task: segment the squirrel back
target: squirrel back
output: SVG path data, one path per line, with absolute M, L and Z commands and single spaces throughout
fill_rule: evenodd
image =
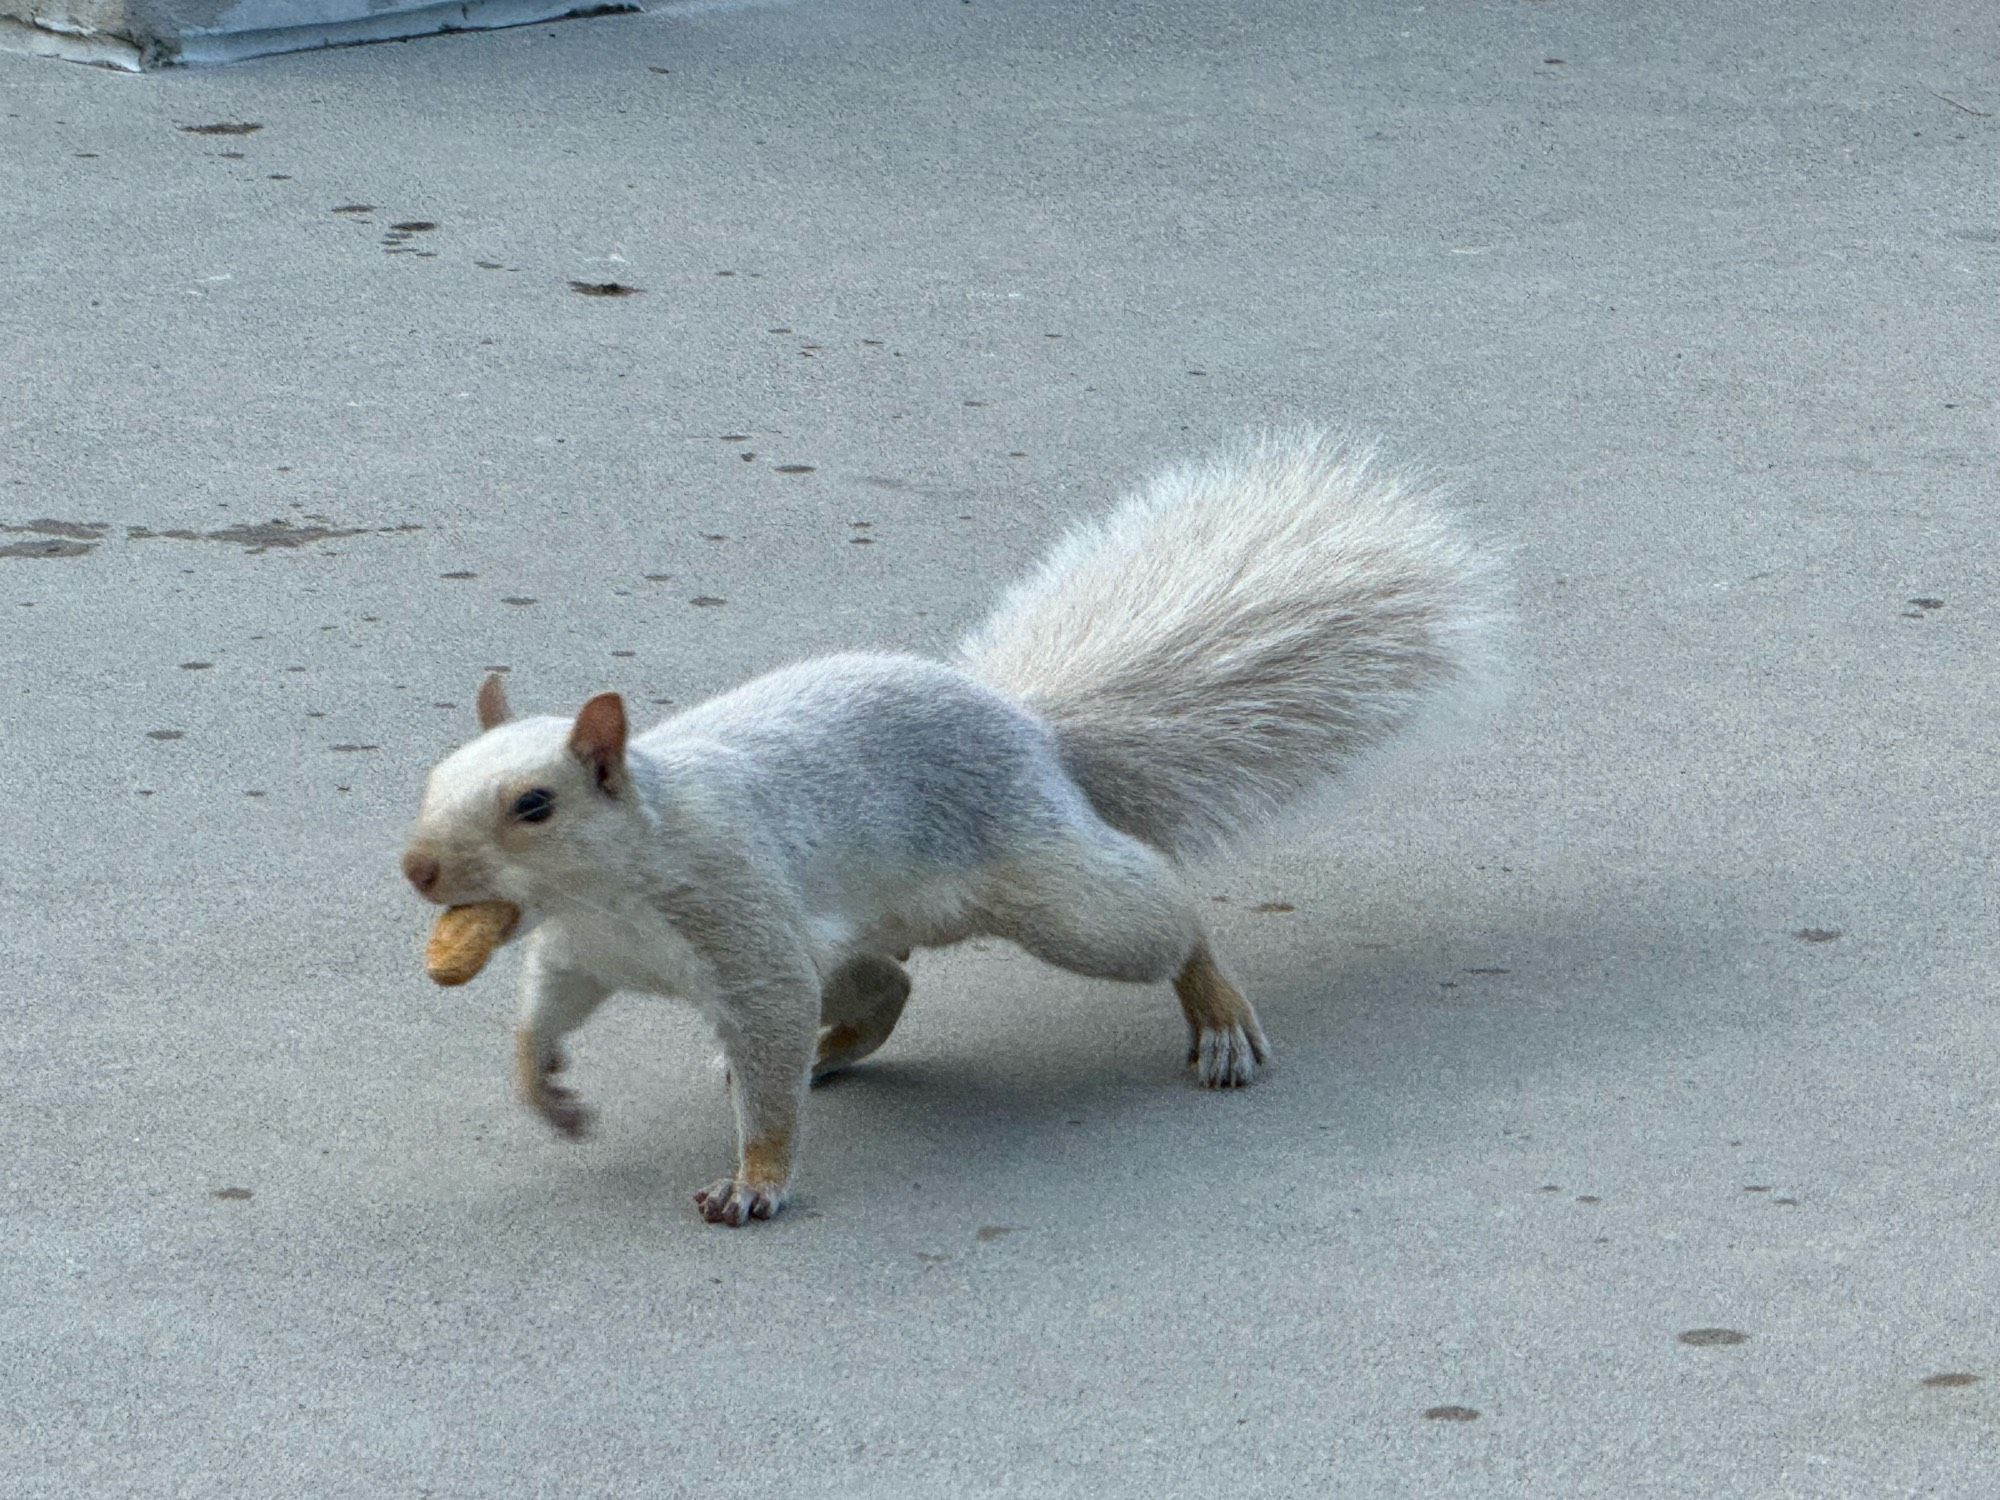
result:
M 1201 853 L 1248 831 L 1347 772 L 1358 759 L 1423 718 L 1477 696 L 1495 677 L 1494 633 L 1501 618 L 1499 567 L 1456 530 L 1432 488 L 1379 466 L 1371 451 L 1310 431 L 1253 440 L 1201 463 L 1170 469 L 1100 519 L 1076 526 L 960 647 L 959 664 L 973 676 L 1029 707 L 1053 727 L 1062 764 L 1107 823 L 1177 857 Z

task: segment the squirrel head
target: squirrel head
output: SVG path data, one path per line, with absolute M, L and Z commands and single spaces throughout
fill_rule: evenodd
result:
M 547 903 L 545 897 L 601 868 L 603 847 L 617 847 L 635 813 L 626 753 L 627 723 L 622 699 L 613 692 L 590 698 L 573 720 L 545 716 L 514 719 L 508 708 L 501 679 L 493 674 L 481 685 L 477 707 L 482 734 L 436 765 L 427 782 L 416 826 L 401 863 L 405 875 L 423 898 L 447 906 L 502 899 L 532 910 Z

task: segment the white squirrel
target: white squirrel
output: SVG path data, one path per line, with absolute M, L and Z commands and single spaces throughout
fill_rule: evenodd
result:
M 511 718 L 497 676 L 478 695 L 481 734 L 432 770 L 403 869 L 421 895 L 444 906 L 503 900 L 521 908 L 528 937 L 516 1059 L 520 1094 L 561 1133 L 579 1135 L 587 1119 L 574 1094 L 551 1080 L 564 1063 L 557 1044 L 617 989 L 681 996 L 713 1023 L 730 1073 L 740 1148 L 736 1170 L 695 1196 L 706 1219 L 736 1225 L 777 1211 L 792 1177 L 798 1120 L 809 1081 L 867 1056 L 886 1041 L 907 1001 L 909 951 L 993 934 L 1076 974 L 1135 982 L 1172 981 L 1189 1028 L 1188 1060 L 1207 1087 L 1246 1085 L 1271 1054 L 1254 1009 L 1217 967 L 1182 866 L 1310 797 L 1422 716 L 1476 694 L 1493 679 L 1500 567 L 1459 533 L 1430 488 L 1380 467 L 1369 451 L 1309 432 L 1249 441 L 1204 463 L 1170 470 L 1101 519 L 1076 526 L 946 664 L 909 655 L 844 653 L 783 668 L 678 714 L 629 741 L 622 699 L 600 694 L 573 717 Z

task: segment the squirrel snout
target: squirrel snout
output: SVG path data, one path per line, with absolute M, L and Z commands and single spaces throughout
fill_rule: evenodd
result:
M 442 868 L 439 861 L 432 855 L 413 849 L 405 854 L 402 860 L 402 872 L 420 895 L 431 896 L 442 877 Z

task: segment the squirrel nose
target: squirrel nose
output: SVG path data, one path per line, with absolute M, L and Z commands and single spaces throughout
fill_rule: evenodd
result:
M 420 894 L 429 895 L 437 886 L 442 874 L 440 863 L 435 857 L 416 851 L 407 852 L 402 861 L 403 873 Z

